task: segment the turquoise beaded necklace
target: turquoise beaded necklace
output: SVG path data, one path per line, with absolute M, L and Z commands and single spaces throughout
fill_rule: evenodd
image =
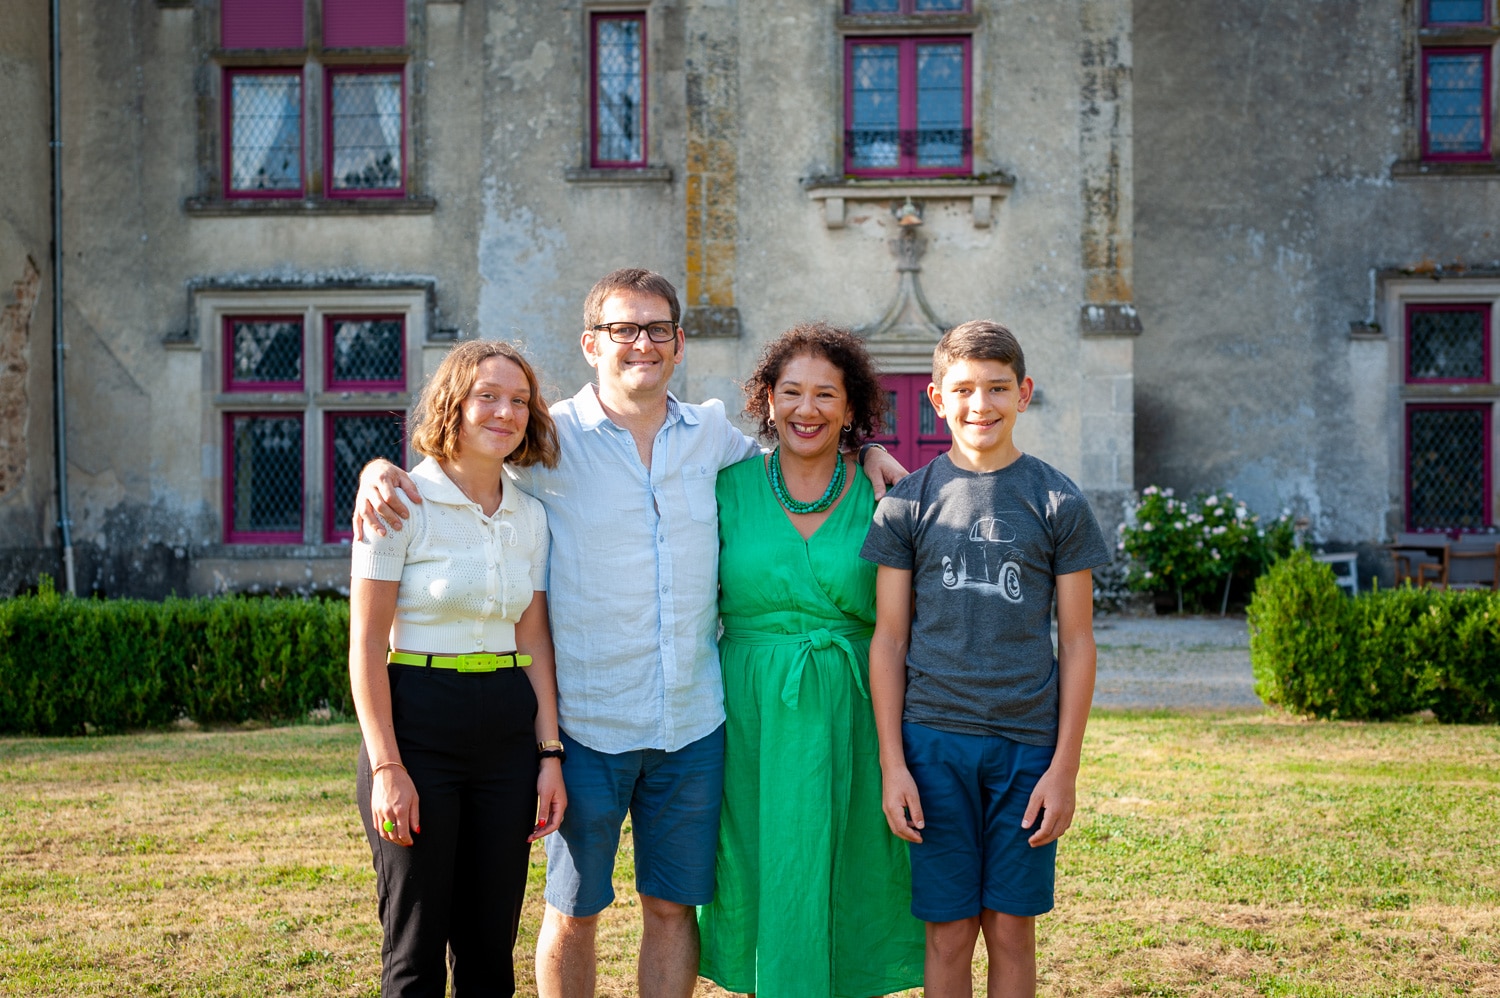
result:
M 820 498 L 811 502 L 801 502 L 792 498 L 785 481 L 780 462 L 779 446 L 771 453 L 771 458 L 767 463 L 767 475 L 774 494 L 782 506 L 790 512 L 798 514 L 818 513 L 828 510 L 842 493 L 847 475 L 846 464 L 841 454 L 837 459 L 834 472 L 827 488 Z

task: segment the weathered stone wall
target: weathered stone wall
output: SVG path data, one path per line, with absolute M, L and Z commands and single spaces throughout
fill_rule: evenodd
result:
M 684 398 L 720 397 L 739 409 L 738 382 L 767 339 L 810 316 L 861 327 L 880 319 L 899 290 L 895 194 L 869 190 L 849 196 L 843 227 L 832 227 L 803 182 L 842 174 L 843 45 L 838 4 L 783 0 L 654 0 L 647 9 L 650 169 L 629 175 L 588 168 L 586 6 L 579 0 L 544 6 L 503 0 L 408 0 L 413 51 L 413 185 L 432 210 L 259 211 L 214 204 L 218 149 L 210 127 L 218 110 L 212 2 L 68 0 L 64 20 L 68 436 L 80 589 L 152 595 L 248 588 L 321 589 L 341 585 L 348 569 L 337 546 L 253 548 L 220 543 L 221 399 L 217 399 L 215 331 L 197 329 L 189 288 L 401 279 L 432 287 L 435 328 L 521 341 L 552 396 L 574 392 L 592 375 L 579 350 L 582 298 L 595 279 L 617 266 L 642 265 L 663 272 L 682 289 L 692 336 L 676 386 Z M 1130 9 L 1126 0 L 1072 0 L 1043 6 L 976 0 L 972 20 L 975 170 L 1004 187 L 998 196 L 924 195 L 919 281 L 942 324 L 993 316 L 1020 334 L 1042 396 L 1018 430 L 1022 445 L 1071 473 L 1102 502 L 1104 518 L 1131 482 L 1131 329 L 1117 325 L 1131 303 L 1132 191 Z M 45 16 L 19 14 L 30 47 L 26 124 L 0 123 L 0 139 L 40 164 L 23 178 L 24 195 L 0 194 L 0 216 L 26 239 L 0 227 L 0 282 L 18 278 L 24 256 L 46 260 Z M 28 456 L 25 548 L 44 551 L 53 534 L 46 523 L 48 334 L 39 309 L 30 326 Z M 1087 331 L 1086 306 L 1104 306 L 1110 319 Z M 0 494 L 0 525 L 11 512 L 9 494 Z
M 11 295 L 0 314 L 0 498 L 18 489 L 24 480 L 28 465 L 27 435 L 32 405 L 29 389 L 31 330 L 41 279 L 32 260 L 28 256 L 22 278 L 14 282 Z
M 1135 291 L 1144 327 L 1136 352 L 1136 481 L 1176 486 L 1180 492 L 1226 486 L 1266 513 L 1289 507 L 1310 518 L 1315 540 L 1355 542 L 1387 538 L 1399 515 L 1400 404 L 1392 382 L 1392 340 L 1351 338 L 1351 323 L 1378 322 L 1376 272 L 1422 267 L 1475 268 L 1500 260 L 1500 177 L 1401 177 L 1395 165 L 1415 154 L 1412 47 L 1417 8 L 1413 2 L 1268 4 L 1250 0 L 1205 4 L 1173 0 L 1136 0 L 1134 11 L 1135 85 Z
M 39 570 L 53 570 L 54 527 L 51 402 L 52 344 L 50 258 L 49 38 L 47 5 L 11 3 L 4 8 L 4 31 L 0 33 L 0 92 L 5 98 L 4 114 L 0 114 L 0 161 L 5 164 L 4 194 L 0 194 L 0 594 L 30 582 Z

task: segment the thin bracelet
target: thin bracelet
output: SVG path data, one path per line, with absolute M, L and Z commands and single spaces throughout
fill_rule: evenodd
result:
M 394 761 L 386 761 L 372 768 L 371 773 L 372 778 L 384 768 L 391 767 L 399 768 L 406 772 L 406 768 L 402 763 Z
M 872 441 L 868 441 L 861 446 L 858 453 L 857 462 L 862 469 L 869 450 L 874 449 L 886 450 L 881 443 Z

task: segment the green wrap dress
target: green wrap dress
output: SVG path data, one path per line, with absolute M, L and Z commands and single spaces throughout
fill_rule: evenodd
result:
M 925 927 L 910 914 L 910 872 L 906 846 L 889 831 L 883 814 L 877 737 L 868 692 L 868 650 L 873 628 L 875 566 L 858 556 L 875 508 L 871 486 L 863 474 L 852 473 L 846 495 L 810 540 L 803 539 L 774 498 L 760 458 L 754 457 L 719 474 L 721 659 L 726 709 L 725 783 L 713 902 L 700 908 L 701 973 L 728 990 L 771 998 L 865 998 L 922 984 Z

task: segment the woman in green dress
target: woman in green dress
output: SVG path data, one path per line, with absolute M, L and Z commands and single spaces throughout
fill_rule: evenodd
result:
M 875 566 L 858 556 L 874 511 L 873 493 L 850 453 L 880 427 L 886 398 L 861 340 L 848 331 L 819 322 L 791 328 L 769 346 L 745 387 L 747 410 L 776 450 L 737 464 L 719 474 L 721 659 L 727 716 L 724 796 L 713 902 L 700 909 L 701 973 L 724 988 L 767 998 L 866 998 L 922 984 L 924 926 L 910 914 L 910 871 L 905 845 L 890 834 L 883 817 L 876 733 L 868 695 L 868 650 L 873 627 Z

